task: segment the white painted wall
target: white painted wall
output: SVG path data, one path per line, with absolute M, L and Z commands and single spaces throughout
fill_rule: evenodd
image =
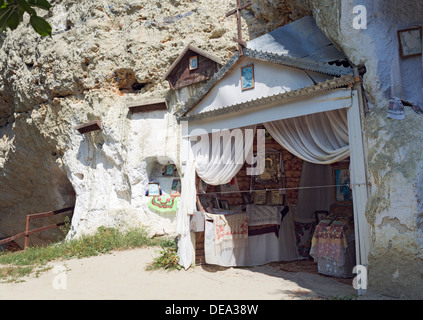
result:
M 286 92 L 313 85 L 313 82 L 307 74 L 307 73 L 317 82 L 321 82 L 334 77 L 314 72 L 307 72 L 300 70 L 254 59 L 248 57 L 244 59 L 235 66 L 233 70 L 222 78 L 218 83 L 198 105 L 187 114 L 195 114 L 228 106 L 238 103 L 246 102 L 251 100 Z M 255 88 L 251 90 L 242 91 L 241 86 L 241 68 L 254 63 Z

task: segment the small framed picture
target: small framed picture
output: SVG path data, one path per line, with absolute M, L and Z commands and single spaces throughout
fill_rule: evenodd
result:
M 273 190 L 271 191 L 270 192 L 270 204 L 275 205 L 282 205 L 284 201 L 284 195 L 279 192 L 279 190 Z
M 254 72 L 254 65 L 252 64 L 250 65 L 248 65 L 241 68 L 241 83 L 242 91 L 253 89 L 255 87 Z
M 220 209 L 219 201 L 218 200 L 216 196 L 212 196 L 211 201 L 212 208 L 219 209 Z
M 263 205 L 267 204 L 267 191 L 255 191 L 254 194 L 254 204 L 259 205 Z
M 315 211 L 315 216 L 317 225 L 319 224 L 321 220 L 328 216 L 329 212 L 327 211 Z
M 221 209 L 228 210 L 230 210 L 229 202 L 226 200 L 222 200 L 221 199 L 220 204 Z
M 166 165 L 165 168 L 165 176 L 174 176 L 174 168 L 175 168 L 173 164 L 168 164 L 170 165 Z
M 197 56 L 193 56 L 189 58 L 189 70 L 196 70 L 198 67 L 198 56 L 196 55 Z
M 251 204 L 252 200 L 251 199 L 251 194 L 247 192 L 243 192 L 242 195 L 243 200 L 243 204 Z
M 177 197 L 181 196 L 181 180 L 179 179 L 174 179 L 172 183 L 172 185 L 170 195 L 172 197 Z
M 411 28 L 398 31 L 398 38 L 401 58 L 406 58 L 421 55 L 422 53 L 422 27 L 414 27 L 416 28 Z
M 208 210 L 206 209 L 210 207 L 210 200 L 208 196 L 206 195 L 199 195 L 199 199 L 200 203 L 204 210 Z
M 348 202 L 352 202 L 352 191 L 350 187 L 350 172 L 348 167 L 337 167 L 333 169 L 333 176 L 335 188 L 335 202 L 340 203 Z
M 148 196 L 160 196 L 160 188 L 159 183 L 149 183 L 148 188 Z

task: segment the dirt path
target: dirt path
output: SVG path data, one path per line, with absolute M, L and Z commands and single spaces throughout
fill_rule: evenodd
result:
M 285 272 L 271 266 L 248 268 L 222 268 L 209 266 L 169 272 L 163 271 L 146 271 L 145 267 L 158 255 L 158 249 L 152 248 L 146 248 L 119 252 L 107 255 L 82 259 L 76 259 L 51 263 L 52 269 L 36 277 L 25 278 L 25 282 L 17 283 L 0 283 L 0 300 L 13 299 L 37 299 L 88 300 L 109 299 L 118 300 L 122 299 L 157 300 L 261 300 L 322 299 L 334 297 L 343 297 L 355 295 L 356 291 L 352 287 L 329 278 L 322 277 L 307 273 L 297 273 Z M 372 299 L 380 299 L 381 297 L 374 295 L 368 295 Z

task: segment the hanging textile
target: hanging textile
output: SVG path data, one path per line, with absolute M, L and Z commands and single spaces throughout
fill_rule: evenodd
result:
M 195 175 L 195 165 L 193 160 L 187 162 L 184 176 L 181 182 L 181 196 L 179 202 L 176 218 L 177 225 L 176 226 L 176 230 L 179 235 L 184 235 L 189 234 L 189 221 L 188 226 L 186 221 L 188 215 L 192 215 L 196 209 L 196 198 Z
M 330 165 L 320 165 L 304 162 L 303 164 L 298 194 L 297 208 L 298 207 L 297 217 L 305 219 L 315 219 L 315 211 L 329 211 L 330 206 L 334 201 L 334 192 L 332 187 L 308 188 L 310 187 L 329 186 L 333 185 L 332 173 L 332 169 Z
M 267 130 L 275 140 L 291 153 L 308 162 L 319 164 L 331 164 L 348 158 L 350 154 L 349 143 L 347 109 L 336 110 L 313 114 L 305 116 L 269 122 L 264 125 Z

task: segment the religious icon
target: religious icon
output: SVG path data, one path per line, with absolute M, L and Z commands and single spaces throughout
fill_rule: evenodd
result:
M 255 85 L 254 76 L 254 65 L 252 64 L 250 65 L 248 65 L 241 68 L 241 84 L 243 92 L 245 90 L 253 89 Z
M 217 196 L 213 195 L 211 199 L 211 202 L 212 208 L 219 209 L 220 209 L 219 202 L 217 198 Z
M 210 200 L 208 196 L 209 195 L 199 195 L 199 200 L 201 204 L 201 205 L 205 211 L 206 210 L 210 207 Z
M 159 183 L 149 183 L 148 188 L 148 196 L 160 196 L 160 190 Z
M 281 191 L 277 190 L 272 190 L 270 193 L 270 204 L 275 205 L 282 205 L 284 201 L 284 195 L 279 192 Z
M 338 202 L 351 202 L 352 200 L 352 191 L 350 188 L 350 172 L 348 168 L 334 168 L 335 190 L 335 201 Z
M 166 165 L 165 168 L 165 176 L 173 176 L 174 174 L 174 165 L 172 164 L 168 164 L 170 165 Z
M 220 203 L 221 208 L 225 210 L 230 210 L 229 202 L 226 200 L 221 200 Z
M 194 56 L 189 58 L 189 70 L 194 70 L 198 68 L 198 56 Z
M 264 172 L 260 175 L 256 176 L 255 181 L 259 183 L 263 183 L 267 182 L 272 181 L 278 182 L 281 178 L 281 172 L 280 174 L 281 169 L 280 165 L 280 153 L 272 153 L 270 154 L 266 154 L 265 161 L 265 165 Z
M 263 205 L 267 204 L 267 192 L 265 191 L 254 191 L 254 204 L 259 205 Z
M 177 197 L 181 196 L 181 180 L 179 179 L 174 179 L 172 183 L 172 186 L 170 195 L 173 197 Z

